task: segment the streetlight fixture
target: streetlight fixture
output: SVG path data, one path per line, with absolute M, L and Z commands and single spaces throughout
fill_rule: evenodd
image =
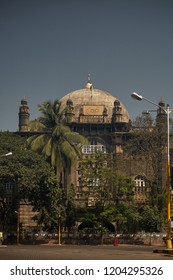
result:
M 12 155 L 12 152 L 8 152 L 8 153 L 1 155 L 0 156 L 0 157 L 4 157 Z
M 160 104 L 155 103 L 152 101 L 135 92 L 134 91 L 131 95 L 131 97 L 139 101 L 144 100 L 160 108 L 166 113 L 167 117 L 167 241 L 166 243 L 167 249 L 172 249 L 171 232 L 171 202 L 171 186 L 170 182 L 171 178 L 170 173 L 170 136 L 169 119 L 169 115 L 172 111 L 169 107 L 169 105 L 167 105 L 166 109 L 159 105 Z

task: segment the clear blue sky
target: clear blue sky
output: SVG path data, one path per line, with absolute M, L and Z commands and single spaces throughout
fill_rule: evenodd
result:
M 18 131 L 18 110 L 21 100 L 25 95 L 30 107 L 31 120 L 39 116 L 37 106 L 45 101 L 58 99 L 71 91 L 84 87 L 87 80 L 88 73 L 90 73 L 94 87 L 107 91 L 117 97 L 126 107 L 133 119 L 145 109 L 154 109 L 152 105 L 144 101 L 138 102 L 130 97 L 131 92 L 136 91 L 157 103 L 162 99 L 173 109 L 173 0 L 167 0 L 0 0 L 0 123 L 0 130 Z

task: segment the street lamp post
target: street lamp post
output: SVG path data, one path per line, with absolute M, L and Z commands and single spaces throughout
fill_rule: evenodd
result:
M 16 244 L 19 245 L 20 237 L 20 207 L 17 212 L 16 210 L 15 212 L 17 215 L 17 233 L 16 240 Z
M 58 221 L 58 245 L 61 246 L 61 217 L 59 214 Z
M 139 101 L 143 100 L 142 99 L 160 108 L 166 113 L 167 117 L 167 241 L 166 243 L 167 249 L 172 249 L 171 232 L 171 185 L 170 164 L 170 137 L 169 118 L 169 114 L 173 111 L 171 110 L 170 109 L 168 104 L 166 108 L 166 109 L 159 105 L 160 104 L 155 103 L 152 101 L 135 92 L 133 92 L 130 96 Z

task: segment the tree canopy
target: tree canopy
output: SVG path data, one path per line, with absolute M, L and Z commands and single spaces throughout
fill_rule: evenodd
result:
M 40 212 L 35 217 L 38 223 L 50 228 L 54 227 L 57 223 L 57 216 L 61 210 L 62 217 L 63 216 L 64 210 L 62 204 L 61 205 L 62 191 L 59 187 L 59 184 L 52 168 L 45 160 L 42 156 L 32 151 L 27 148 L 26 139 L 12 133 L 0 133 L 0 176 L 1 186 L 4 187 L 6 182 L 14 182 L 17 188 L 16 198 L 17 198 L 16 204 L 13 207 L 13 214 L 18 208 L 19 199 L 23 199 L 29 201 L 33 207 L 33 210 Z M 3 199 L 3 208 L 8 206 L 1 194 L 1 202 Z M 8 151 L 12 152 L 12 155 L 8 157 L 4 156 Z M 1 209 L 1 213 L 4 211 Z
M 32 121 L 30 124 L 30 130 L 40 132 L 32 136 L 28 139 L 28 143 L 33 150 L 43 154 L 45 158 L 51 162 L 51 164 L 55 169 L 57 174 L 63 171 L 64 167 L 67 171 L 75 161 L 80 154 L 80 148 L 82 144 L 86 144 L 87 140 L 83 136 L 76 132 L 72 132 L 70 128 L 64 123 L 64 112 L 61 107 L 61 103 L 57 100 L 53 101 L 55 102 L 48 101 L 38 106 L 39 111 L 41 112 L 41 116 L 36 120 Z

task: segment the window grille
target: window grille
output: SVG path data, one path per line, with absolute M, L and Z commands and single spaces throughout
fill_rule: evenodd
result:
M 82 146 L 82 153 L 85 154 L 93 154 L 97 152 L 101 152 L 106 153 L 106 146 L 102 145 L 86 145 Z

